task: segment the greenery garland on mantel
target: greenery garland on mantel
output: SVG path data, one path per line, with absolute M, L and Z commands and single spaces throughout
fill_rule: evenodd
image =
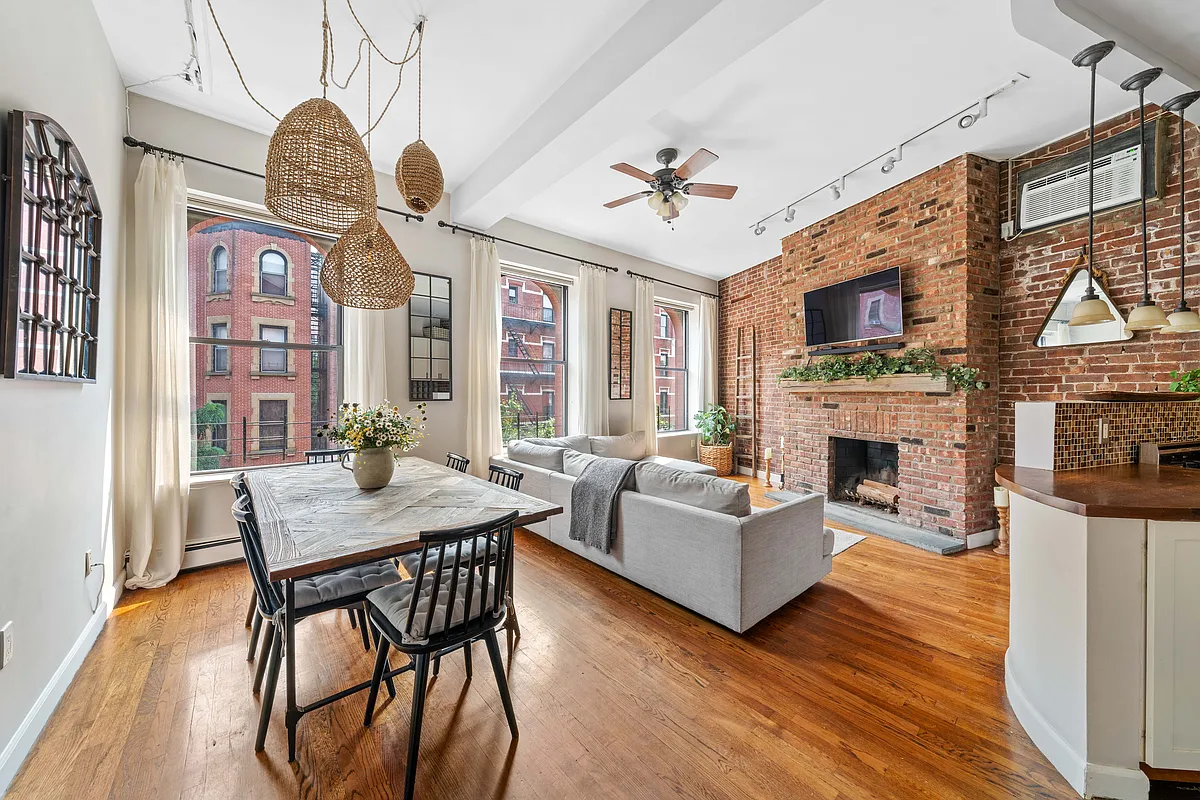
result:
M 842 355 L 833 355 L 821 357 L 805 365 L 788 367 L 781 372 L 777 380 L 816 381 L 829 382 L 852 378 L 864 378 L 869 381 L 884 376 L 903 374 L 928 375 L 932 377 L 947 377 L 956 388 L 965 392 L 986 388 L 987 384 L 979 379 L 980 369 L 960 364 L 939 364 L 932 350 L 928 348 L 909 348 L 898 355 L 870 352 L 854 358 Z

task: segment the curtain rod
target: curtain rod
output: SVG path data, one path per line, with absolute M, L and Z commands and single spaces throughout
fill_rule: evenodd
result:
M 659 279 L 629 270 L 627 270 L 627 274 L 632 277 L 645 279 L 656 283 L 660 283 L 704 295 L 716 299 L 720 299 L 720 295 L 696 289 L 686 286 L 668 281 Z
M 237 167 L 195 156 L 148 143 L 130 136 L 125 136 L 122 141 L 126 146 L 140 148 L 148 152 L 155 152 L 201 163 L 249 176 L 265 180 L 265 175 Z M 406 221 L 413 220 L 420 222 L 424 221 L 424 216 L 377 205 L 377 210 L 404 217 Z
M 619 269 L 596 262 L 578 258 L 557 252 L 511 240 L 505 239 L 497 236 L 439 220 L 438 227 L 449 229 L 453 234 L 461 231 L 470 235 L 492 241 L 497 241 L 549 255 L 616 273 Z

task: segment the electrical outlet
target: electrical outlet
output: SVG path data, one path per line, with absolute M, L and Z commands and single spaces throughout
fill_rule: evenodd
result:
M 85 577 L 89 577 L 93 569 L 92 552 L 90 549 L 85 552 Z
M 1010 239 L 1014 237 L 1015 230 L 1013 221 L 1009 220 L 1002 223 L 1001 228 L 1001 236 L 1005 239 Z
M 0 660 L 0 669 L 6 667 L 11 660 L 13 653 L 13 622 L 9 620 L 0 630 L 0 639 L 2 642 Z

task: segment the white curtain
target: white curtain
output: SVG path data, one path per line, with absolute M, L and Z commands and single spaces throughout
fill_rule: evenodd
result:
M 385 312 L 380 310 L 368 310 L 346 307 L 343 311 L 343 368 L 344 372 L 343 395 L 345 402 L 355 402 L 366 405 L 376 405 L 387 399 L 387 384 L 385 350 Z
M 655 371 L 653 342 L 656 326 L 654 293 L 655 285 L 653 281 L 635 277 L 636 288 L 633 315 L 633 339 L 632 414 L 631 427 L 633 431 L 645 431 L 647 456 L 657 454 L 657 418 L 655 402 Z
M 499 454 L 501 448 L 500 403 L 500 283 L 501 277 L 498 253 L 494 242 L 472 237 L 471 244 L 471 258 L 469 320 L 471 332 L 468 338 L 467 369 L 467 445 L 465 454 L 471 461 L 470 469 L 477 476 L 487 478 L 490 457 Z
M 134 187 L 134 212 L 128 233 L 117 324 L 114 459 L 117 520 L 130 549 L 126 587 L 131 589 L 160 587 L 175 577 L 182 563 L 186 538 L 191 447 L 189 381 L 190 361 L 187 275 L 187 189 L 182 163 L 146 153 L 142 161 Z
M 574 338 L 576 345 L 571 357 L 577 364 L 572 371 L 578 376 L 572 387 L 574 412 L 571 427 L 573 432 L 594 435 L 607 435 L 609 431 L 608 370 L 608 343 L 607 270 L 581 264 L 577 293 L 578 301 L 574 317 L 576 330 Z
M 719 328 L 718 303 L 717 298 L 701 295 L 699 310 L 698 366 L 699 376 L 699 408 L 703 409 L 718 401 L 718 366 L 719 362 L 718 343 Z

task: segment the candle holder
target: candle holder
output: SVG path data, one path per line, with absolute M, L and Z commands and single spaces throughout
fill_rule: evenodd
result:
M 766 488 L 774 488 L 771 479 L 771 463 L 772 459 L 769 455 L 765 457 Z
M 1010 512 L 1009 491 L 1003 487 L 996 487 L 994 491 L 994 500 L 999 526 L 997 541 L 993 551 L 998 555 L 1009 555 L 1009 534 Z

